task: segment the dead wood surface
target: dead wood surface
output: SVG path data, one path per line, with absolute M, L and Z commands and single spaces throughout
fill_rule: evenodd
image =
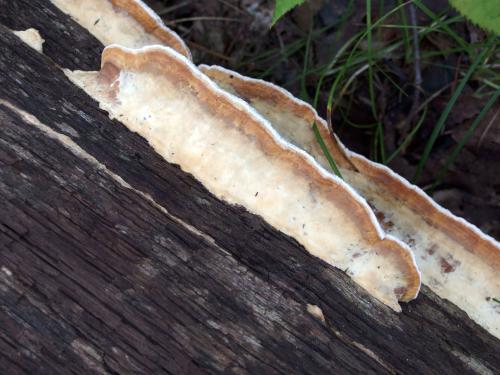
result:
M 230 206 L 217 199 L 191 176 L 163 160 L 141 138 L 100 110 L 97 103 L 67 80 L 61 69 L 98 69 L 101 44 L 47 1 L 0 0 L 0 368 L 4 374 L 173 374 L 232 373 L 237 374 L 420 373 L 500 373 L 500 343 L 449 302 L 441 300 L 425 287 L 417 300 L 403 306 L 402 314 L 396 314 L 358 288 L 344 273 L 309 255 L 299 244 L 240 207 Z M 45 40 L 44 55 L 36 53 L 9 31 L 36 27 Z M 324 314 L 324 322 L 307 311 L 307 304 L 318 306 Z M 71 142 L 60 142 L 59 135 L 66 135 Z M 23 116 L 21 110 L 32 115 L 39 121 Z

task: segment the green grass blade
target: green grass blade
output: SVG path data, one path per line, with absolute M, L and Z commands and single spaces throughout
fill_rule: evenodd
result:
M 353 47 L 346 62 L 343 66 L 330 89 L 327 107 L 327 118 L 330 125 L 331 118 L 332 101 L 336 88 L 340 82 L 341 78 L 345 75 L 350 64 L 349 64 L 362 39 L 366 36 L 368 31 L 364 31 L 357 34 L 346 42 L 323 71 L 318 82 L 314 99 L 314 107 L 317 107 L 318 100 L 321 87 L 326 74 L 335 64 L 342 54 L 349 48 L 352 43 L 356 42 Z M 338 176 L 342 178 L 333 158 L 326 147 L 321 135 L 318 130 L 315 123 L 313 127 L 315 134 L 324 154 L 328 161 L 332 169 Z M 369 28 L 369 32 L 376 26 L 382 23 L 387 18 L 410 2 L 412 1 L 410 0 L 401 4 L 383 16 Z
M 440 184 L 441 184 L 444 178 L 450 167 L 455 161 L 462 149 L 469 140 L 480 123 L 484 117 L 489 111 L 500 95 L 500 90 L 498 90 L 490 98 L 473 122 L 460 141 L 449 156 L 445 164 L 440 171 L 436 180 L 430 187 L 429 190 L 432 191 Z
M 425 165 L 429 157 L 435 143 L 439 135 L 443 129 L 446 121 L 454 105 L 465 86 L 476 69 L 483 61 L 489 51 L 495 40 L 492 36 L 479 55 L 475 59 L 465 75 L 462 79 L 459 84 L 438 120 L 425 147 L 424 151 L 422 155 L 413 178 L 413 182 L 417 183 L 422 174 Z
M 467 42 L 454 31 L 449 27 L 447 25 L 443 25 L 443 29 L 459 44 L 462 48 L 467 49 Z M 414 4 L 425 14 L 437 22 L 439 18 L 433 11 L 426 6 L 419 0 L 413 0 Z
M 379 120 L 377 123 L 377 126 L 379 130 L 379 143 L 380 151 L 379 149 L 380 155 L 380 162 L 384 164 L 386 164 L 386 155 L 384 137 L 384 129 L 383 122 L 382 124 Z
M 377 134 L 379 138 L 378 142 L 380 155 L 380 159 L 384 164 L 385 160 L 385 154 L 384 131 L 383 125 L 379 119 L 376 102 L 374 83 L 374 67 L 373 56 L 372 33 L 372 4 L 371 0 L 366 0 L 366 13 L 367 35 L 367 42 L 368 64 L 368 84 L 370 100 L 370 104 L 372 115 L 377 124 Z
M 354 54 L 362 40 L 376 27 L 384 22 L 387 18 L 391 16 L 413 0 L 410 0 L 397 6 L 378 19 L 375 23 L 371 24 L 361 35 L 357 40 L 351 51 L 347 60 L 338 74 L 335 80 L 330 89 L 328 98 L 327 109 L 327 115 L 330 119 L 332 108 L 333 97 L 336 91 L 336 89 L 340 81 L 348 71 L 349 67 L 351 67 L 351 61 L 354 55 Z
M 288 59 L 297 52 L 300 51 L 306 42 L 304 40 L 302 43 L 287 50 L 272 64 L 262 73 L 258 75 L 258 78 L 263 79 L 267 76 L 275 69 L 284 61 Z
M 426 106 L 425 105 L 423 113 L 419 119 L 417 123 L 401 144 L 397 147 L 395 151 L 386 159 L 385 164 L 389 164 L 401 151 L 402 149 L 407 147 L 411 142 L 414 136 L 420 128 L 423 123 L 424 119 L 426 118 L 428 107 Z
M 371 10 L 371 0 L 366 0 L 366 13 L 367 35 L 367 42 L 368 64 L 368 75 L 369 93 L 370 97 L 372 114 L 376 121 L 377 117 L 375 102 L 375 93 L 373 81 L 373 66 L 372 43 L 372 33 Z
M 336 175 L 342 179 L 343 178 L 339 169 L 336 164 L 327 147 L 326 146 L 317 126 L 316 122 L 314 122 L 312 127 L 317 140 L 331 168 Z
M 305 53 L 304 54 L 304 62 L 303 71 L 301 79 L 300 92 L 300 98 L 305 101 L 309 101 L 309 97 L 306 86 L 306 82 L 308 74 L 308 66 L 310 51 L 312 32 L 313 29 L 311 24 L 306 43 Z

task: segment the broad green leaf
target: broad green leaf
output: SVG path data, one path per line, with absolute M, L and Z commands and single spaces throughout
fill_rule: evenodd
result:
M 493 32 L 498 35 L 500 35 L 500 0 L 450 0 L 450 2 L 459 12 L 482 28 Z
M 272 25 L 273 25 L 285 14 L 295 7 L 303 3 L 306 0 L 276 0 L 274 12 L 272 21 Z

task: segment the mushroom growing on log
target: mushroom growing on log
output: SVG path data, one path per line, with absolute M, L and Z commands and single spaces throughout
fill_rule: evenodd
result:
M 441 297 L 451 301 L 468 313 L 470 317 L 487 329 L 494 335 L 500 338 L 500 305 L 493 298 L 500 295 L 500 244 L 474 226 L 439 206 L 419 188 L 411 184 L 385 166 L 372 162 L 360 155 L 348 150 L 335 135 L 330 135 L 327 124 L 310 105 L 294 97 L 283 89 L 267 82 L 242 76 L 237 73 L 218 66 L 200 66 L 201 70 L 223 88 L 250 103 L 261 115 L 269 120 L 273 126 L 286 140 L 307 151 L 325 168 L 329 168 L 328 162 L 316 139 L 312 125 L 316 124 L 328 149 L 338 164 L 344 180 L 365 198 L 382 218 L 381 223 L 386 231 L 408 244 L 414 253 L 424 283 Z
M 459 307 L 441 298 L 424 285 L 417 299 L 402 305 L 402 313 L 396 313 L 359 287 L 346 274 L 307 252 L 297 241 L 272 227 L 260 217 L 214 196 L 196 179 L 159 155 L 143 138 L 100 109 L 98 103 L 69 81 L 61 69 L 97 70 L 104 45 L 48 0 L 0 0 L 0 369 L 7 374 L 117 374 L 183 374 L 236 373 L 240 374 L 407 373 L 437 374 L 448 373 L 499 374 L 500 341 L 470 319 Z M 45 41 L 42 55 L 37 53 L 11 32 L 34 27 Z
M 138 48 L 149 45 L 163 45 L 171 47 L 187 58 L 191 58 L 190 52 L 182 39 L 174 32 L 165 26 L 161 20 L 145 3 L 139 0 L 50 0 L 54 5 L 73 18 L 106 46 L 116 43 L 131 48 Z
M 420 277 L 411 252 L 404 244 L 390 237 L 386 237 L 365 201 L 340 180 L 329 174 L 313 161 L 309 155 L 281 139 L 264 119 L 257 114 L 244 102 L 219 89 L 188 60 L 170 48 L 154 46 L 133 50 L 118 46 L 109 46 L 103 51 L 101 72 L 66 72 L 70 79 L 98 101 L 101 107 L 131 130 L 143 136 L 156 151 L 169 162 L 179 164 L 183 170 L 191 174 L 219 198 L 229 203 L 243 206 L 251 212 L 261 216 L 275 228 L 296 239 L 311 253 L 341 269 L 377 298 L 399 312 L 398 300 L 409 301 L 417 296 L 420 285 Z

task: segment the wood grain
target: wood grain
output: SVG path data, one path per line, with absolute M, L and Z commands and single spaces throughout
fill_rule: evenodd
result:
M 191 176 L 160 158 L 142 139 L 100 110 L 96 102 L 69 82 L 59 68 L 96 69 L 101 47 L 96 40 L 45 1 L 0 1 L 0 23 L 12 29 L 36 27 L 46 41 L 43 55 L 37 54 L 0 24 L 0 135 L 0 366 L 6 374 L 28 373 L 175 374 L 219 373 L 245 374 L 407 373 L 499 373 L 500 343 L 455 307 L 424 288 L 418 299 L 404 306 L 402 314 L 396 314 L 359 289 L 344 273 L 309 255 L 301 246 L 242 208 L 230 206 L 215 198 Z M 68 136 L 81 153 L 53 138 L 62 135 Z M 320 307 L 326 322 L 308 312 L 308 304 Z M 18 110 L 34 115 L 46 129 L 38 127 Z M 50 15 L 48 22 L 39 17 Z

